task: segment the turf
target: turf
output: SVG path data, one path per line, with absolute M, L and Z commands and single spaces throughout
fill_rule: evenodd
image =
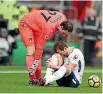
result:
M 63 87 L 58 87 L 54 81 L 53 86 L 49 87 L 44 87 L 32 86 L 27 84 L 28 82 L 28 77 L 27 73 L 1 73 L 3 71 L 25 71 L 26 69 L 25 67 L 19 66 L 0 66 L 0 89 L 0 93 L 102 93 L 102 86 L 101 84 L 99 88 L 93 88 L 88 86 L 88 81 L 87 83 L 89 76 L 92 76 L 90 75 L 94 74 L 98 75 L 102 80 L 102 68 L 93 68 L 87 67 L 85 70 L 83 77 L 83 81 L 81 85 L 77 88 Z M 45 68 L 46 67 L 43 67 L 43 71 Z

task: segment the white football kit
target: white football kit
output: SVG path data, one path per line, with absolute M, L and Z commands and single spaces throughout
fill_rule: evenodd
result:
M 76 64 L 76 66 L 73 71 L 73 73 L 79 82 L 80 85 L 82 81 L 82 77 L 84 70 L 85 65 L 84 58 L 84 57 L 82 53 L 79 49 L 75 48 L 74 48 L 72 52 L 71 52 L 67 58 L 64 58 L 64 64 L 68 64 L 71 63 Z M 45 79 L 46 77 L 46 84 L 49 83 L 50 83 L 63 77 L 65 74 L 67 70 L 66 69 L 64 66 L 60 66 L 62 67 L 57 71 L 55 73 L 55 70 L 51 68 L 47 68 L 46 74 Z M 58 60 L 56 56 L 54 54 L 52 57 L 52 60 L 54 64 L 58 64 L 57 60 L 58 62 Z
M 79 49 L 75 48 L 73 50 L 68 57 L 64 59 L 64 63 L 67 64 L 71 63 L 76 64 L 76 66 L 73 71 L 73 72 L 80 84 L 81 84 L 82 80 L 82 76 L 84 71 L 85 64 L 84 57 L 82 53 Z

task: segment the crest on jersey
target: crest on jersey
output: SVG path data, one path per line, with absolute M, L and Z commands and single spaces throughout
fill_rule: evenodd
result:
M 29 42 L 32 42 L 32 38 L 29 38 Z
M 46 41 L 49 37 L 49 35 L 46 35 L 45 37 Z
M 73 58 L 74 60 L 78 59 L 78 56 L 76 54 Z

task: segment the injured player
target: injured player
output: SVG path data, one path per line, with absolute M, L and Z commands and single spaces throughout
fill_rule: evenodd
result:
M 53 56 L 49 59 L 47 61 L 47 67 L 48 67 L 46 71 L 46 74 L 44 78 L 45 79 L 45 83 L 44 86 L 46 86 L 50 83 L 54 81 L 56 81 L 57 85 L 60 86 L 72 87 L 77 88 L 82 82 L 82 77 L 84 70 L 85 65 L 84 58 L 83 54 L 82 53 L 79 49 L 73 47 L 67 46 L 65 42 L 63 41 L 58 41 L 54 44 L 53 51 L 54 49 L 54 53 Z

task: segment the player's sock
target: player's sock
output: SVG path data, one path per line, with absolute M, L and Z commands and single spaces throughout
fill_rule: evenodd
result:
M 65 66 L 61 66 L 59 70 L 53 73 L 50 77 L 46 79 L 46 83 L 44 84 L 47 84 L 57 80 L 63 77 L 65 74 L 67 70 L 66 70 Z
M 32 65 L 34 61 L 34 56 L 27 55 L 26 58 L 26 66 L 28 70 Z M 29 72 L 29 77 L 31 81 L 34 80 L 34 74 L 30 74 Z
M 29 76 L 30 80 L 31 81 L 35 79 L 35 76 L 30 74 L 29 72 Z
M 36 79 L 40 79 L 41 77 L 41 69 L 42 71 L 41 66 L 41 59 L 37 67 L 35 74 Z

